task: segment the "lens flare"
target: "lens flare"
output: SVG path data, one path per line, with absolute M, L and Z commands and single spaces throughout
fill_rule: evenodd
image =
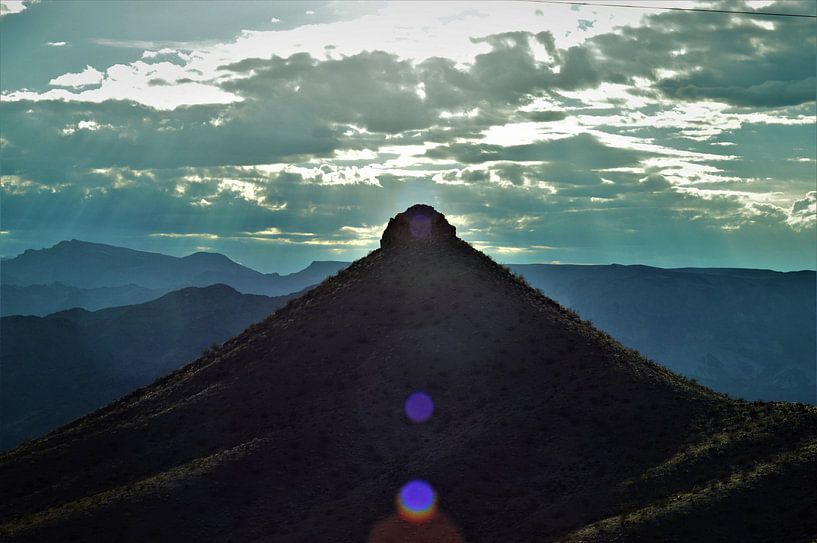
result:
M 419 423 L 425 422 L 431 418 L 434 410 L 434 404 L 430 396 L 423 392 L 414 392 L 405 400 L 404 409 L 407 416 L 412 422 Z
M 425 523 L 419 524 L 408 522 L 396 515 L 391 515 L 375 524 L 368 538 L 368 543 L 464 543 L 464 539 L 455 523 L 442 511 L 438 511 L 432 519 Z
M 436 511 L 437 497 L 435 492 L 429 483 L 421 480 L 413 480 L 402 487 L 399 492 L 397 499 L 397 508 L 400 515 L 403 519 L 413 523 L 421 523 L 425 522 L 433 517 Z
M 431 221 L 430 217 L 423 215 L 415 215 L 409 218 L 409 228 L 412 235 L 415 239 L 425 239 L 429 237 L 431 233 Z

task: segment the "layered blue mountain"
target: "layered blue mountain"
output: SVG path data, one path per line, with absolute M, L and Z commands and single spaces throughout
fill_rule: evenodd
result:
M 779 272 L 767 270 L 698 268 L 666 269 L 643 266 L 535 265 L 510 265 L 513 271 L 522 276 L 531 284 L 628 346 L 680 373 L 716 390 L 749 400 L 778 400 L 817 403 L 815 343 L 817 339 L 815 271 Z
M 815 271 L 781 273 L 767 270 L 729 269 L 665 269 L 643 266 L 585 266 L 536 264 L 510 266 L 530 283 L 626 345 L 711 388 L 740 398 L 817 403 L 815 339 Z M 315 262 L 304 270 L 290 275 L 261 274 L 217 254 L 199 253 L 183 258 L 70 240 L 45 250 L 29 251 L 4 262 L 0 306 L 3 315 L 16 314 L 43 315 L 70 307 L 98 308 L 142 303 L 180 285 L 222 282 L 242 292 L 291 293 L 318 283 L 349 264 L 342 262 Z M 87 359 L 83 349 L 63 351 L 63 345 L 75 345 L 76 324 L 66 316 L 86 313 L 66 312 L 41 320 L 3 321 L 3 342 L 10 346 L 31 342 L 30 349 L 68 354 L 68 360 Z M 109 358 L 108 365 L 125 364 L 139 377 L 115 388 L 116 395 L 125 392 L 137 382 L 143 384 L 176 366 L 208 345 L 230 336 L 221 331 L 179 339 L 195 343 L 187 358 L 153 351 L 148 361 L 117 354 Z M 99 312 L 91 319 L 96 324 L 83 328 L 83 346 L 95 343 L 94 334 L 116 337 L 103 323 L 119 312 Z M 8 375 L 18 360 L 36 361 L 40 358 L 30 353 L 10 359 L 3 350 L 4 374 Z M 52 429 L 58 422 L 33 423 L 17 440 Z M 164 317 L 161 306 L 146 305 L 143 322 L 154 318 L 158 327 Z M 81 415 L 102 404 L 98 399 L 65 413 Z M 68 373 L 65 390 L 53 397 L 60 398 L 82 390 L 72 387 L 73 374 Z M 201 302 L 203 314 L 216 319 L 220 306 Z M 62 284 L 17 286 L 11 283 L 75 282 L 85 286 Z M 258 311 L 240 321 L 243 327 L 266 315 Z M 175 342 L 158 342 L 155 347 L 177 348 Z M 157 358 L 165 361 L 155 368 L 152 364 Z
M 191 287 L 172 292 L 150 302 L 89 312 L 83 309 L 71 309 L 44 317 L 14 316 L 0 318 L 0 359 L 2 363 L 2 378 L 0 382 L 0 450 L 12 447 L 26 439 L 38 436 L 87 413 L 176 369 L 208 348 L 233 336 L 285 304 L 293 296 L 273 297 L 243 294 L 226 285 L 218 284 L 203 288 Z
M 24 286 L 61 284 L 86 289 L 135 285 L 148 289 L 172 290 L 192 286 L 202 287 L 218 283 L 227 284 L 244 293 L 278 296 L 298 291 L 312 285 L 348 265 L 342 262 L 316 262 L 304 270 L 289 275 L 265 274 L 238 264 L 222 254 L 199 252 L 183 257 L 177 257 L 102 244 L 72 240 L 61 242 L 50 248 L 27 251 L 13 258 L 2 261 L 2 284 Z
M 0 316 L 19 315 L 43 316 L 70 308 L 81 308 L 92 311 L 103 308 L 143 303 L 157 298 L 170 290 L 168 289 L 151 289 L 136 285 L 128 285 L 111 287 L 82 288 L 56 283 L 46 285 L 32 285 L 24 286 L 0 284 Z

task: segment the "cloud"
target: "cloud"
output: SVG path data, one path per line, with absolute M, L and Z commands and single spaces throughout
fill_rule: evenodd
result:
M 285 59 L 277 57 L 268 60 L 250 59 L 222 68 L 236 73 L 250 73 L 250 77 L 224 82 L 223 88 L 255 102 L 284 101 L 308 115 L 330 121 L 354 124 L 376 132 L 394 133 L 410 129 L 429 126 L 436 116 L 434 110 L 427 107 L 416 91 L 420 82 L 411 64 L 381 51 L 375 51 L 335 60 L 319 61 L 306 54 L 297 54 Z
M 38 180 L 59 181 L 74 171 L 115 167 L 140 169 L 233 164 L 258 164 L 297 159 L 301 155 L 318 156 L 330 155 L 338 147 L 341 134 L 304 112 L 287 108 L 284 103 L 272 108 L 254 103 L 238 103 L 225 110 L 219 106 L 193 106 L 170 116 L 151 108 L 128 102 L 104 102 L 89 109 L 88 105 L 72 102 L 0 102 L 0 114 L 9 130 L 4 136 L 10 143 L 0 148 L 4 174 L 23 174 Z M 78 131 L 66 137 L 61 131 L 63 127 L 77 126 L 80 121 L 93 122 L 100 126 L 110 126 L 112 130 Z M 47 148 L 50 158 L 47 162 L 39 159 Z M 225 119 L 222 123 L 209 122 L 221 116 Z
M 137 93 L 141 97 L 137 102 L 159 109 L 173 109 L 181 105 L 211 104 L 228 103 L 241 100 L 241 98 L 225 92 L 217 86 L 199 78 L 193 79 L 187 77 L 188 73 L 184 68 L 173 62 L 163 61 L 148 63 L 140 60 L 127 65 L 119 64 L 109 67 L 105 74 L 89 66 L 82 72 L 65 74 L 50 81 L 50 85 L 79 88 L 79 92 L 71 92 L 65 89 L 53 89 L 43 93 L 24 90 L 10 92 L 3 96 L 5 101 L 16 101 L 23 100 L 42 101 L 55 100 L 98 103 L 110 100 L 126 100 Z M 164 88 L 156 89 L 156 80 L 169 82 Z M 89 86 L 97 86 L 91 89 L 83 88 Z M 175 51 L 173 57 L 179 57 Z
M 592 135 L 587 133 L 569 137 L 522 145 L 501 146 L 497 145 L 464 143 L 438 147 L 427 151 L 426 155 L 435 158 L 451 158 L 463 163 L 470 164 L 498 161 L 536 162 L 559 160 L 567 162 L 581 168 L 594 169 L 622 167 L 637 164 L 639 159 L 645 157 L 645 153 L 636 151 L 606 146 Z
M 152 237 L 167 238 L 188 238 L 201 239 L 213 240 L 221 238 L 217 234 L 205 233 L 185 233 L 163 232 L 155 232 L 148 235 Z
M 58 187 L 22 181 L 18 190 L 4 179 L 2 205 L 5 227 L 17 234 L 54 225 L 70 224 L 70 235 L 82 237 L 106 227 L 113 212 L 119 228 L 133 235 L 168 234 L 154 239 L 167 243 L 195 243 L 194 236 L 207 235 L 222 248 L 250 263 L 266 262 L 268 268 L 276 259 L 320 258 L 321 250 L 331 250 L 336 257 L 355 258 L 376 247 L 381 226 L 395 210 L 423 200 L 457 218 L 458 231 L 465 239 L 477 242 L 499 257 L 535 261 L 545 258 L 576 262 L 631 261 L 682 265 L 717 263 L 724 248 L 750 243 L 756 256 L 808 247 L 812 229 L 793 231 L 786 221 L 788 214 L 762 203 L 751 207 L 734 197 L 685 194 L 643 186 L 639 181 L 653 174 L 613 174 L 614 185 L 569 177 L 569 162 L 564 162 L 561 172 L 527 166 L 520 172 L 504 171 L 507 177 L 519 173 L 523 179 L 549 179 L 553 191 L 529 182 L 504 184 L 479 181 L 461 185 L 440 185 L 427 178 L 411 179 L 381 176 L 379 185 L 326 185 L 286 172 L 269 174 L 260 168 L 223 167 L 141 171 L 111 169 L 73 177 Z M 272 252 L 252 250 L 253 242 L 279 247 Z M 667 247 L 666 239 L 674 239 L 673 247 Z M 209 206 L 195 205 L 204 198 Z M 64 225 L 59 235 L 69 235 Z M 688 255 L 679 262 L 678 254 Z
M 529 111 L 531 112 L 526 112 L 526 116 L 532 121 L 537 122 L 548 122 L 564 120 L 567 116 L 565 112 L 561 111 Z
M 650 190 L 657 191 L 664 190 L 673 186 L 662 174 L 651 173 L 639 181 L 642 186 Z
M 797 230 L 802 230 L 813 229 L 817 223 L 817 192 L 811 191 L 803 198 L 794 202 L 788 214 L 787 223 Z
M 103 73 L 90 66 L 87 66 L 82 72 L 76 73 L 67 73 L 60 76 L 49 81 L 50 85 L 54 86 L 71 87 L 76 88 L 100 84 L 105 77 Z
M 152 3 L 151 9 L 135 9 L 133 0 L 110 2 L 54 2 L 28 3 L 29 8 L 17 15 L 0 17 L 0 33 L 3 37 L 3 45 L 0 49 L 0 65 L 3 71 L 2 92 L 26 89 L 39 93 L 49 90 L 48 81 L 66 73 L 80 72 L 89 64 L 101 70 L 117 64 L 128 64 L 139 59 L 144 51 L 170 47 L 188 52 L 210 51 L 215 54 L 246 31 L 286 32 L 306 24 L 321 25 L 356 17 L 363 11 L 376 9 L 376 3 L 366 5 L 316 1 L 290 2 L 258 2 L 250 0 L 189 0 L 181 3 L 169 2 Z M 57 55 L 43 44 L 57 40 L 69 43 L 71 47 L 62 47 Z M 315 9 L 318 15 L 310 17 L 303 14 L 305 6 Z M 269 21 L 275 16 L 283 21 L 274 25 Z M 219 64 L 240 59 L 221 59 Z M 131 98 L 139 98 L 137 92 Z
M 63 47 L 68 45 L 68 42 L 62 41 L 56 41 L 52 42 L 47 42 L 47 45 L 54 47 Z
M 740 106 L 752 106 L 775 107 L 800 104 L 814 99 L 814 90 L 817 86 L 817 78 L 813 77 L 792 81 L 762 81 L 757 84 L 745 86 L 731 84 L 720 75 L 716 76 L 710 73 L 703 72 L 681 78 L 671 78 L 660 80 L 656 86 L 668 96 L 690 101 L 713 99 Z
M 432 6 L 421 17 L 402 5 L 388 5 L 356 19 L 326 23 L 333 4 L 270 11 L 253 2 L 259 25 L 280 17 L 275 30 L 243 32 L 231 18 L 229 36 L 216 39 L 199 28 L 163 35 L 147 24 L 143 34 L 102 35 L 88 47 L 86 36 L 48 31 L 72 44 L 51 57 L 104 50 L 105 62 L 83 57 L 43 79 L 63 88 L 23 90 L 18 83 L 6 89 L 0 102 L 3 222 L 15 243 L 54 236 L 117 236 L 176 251 L 202 242 L 263 267 L 301 259 L 360 256 L 377 245 L 381 226 L 395 211 L 422 200 L 457 218 L 460 234 L 502 258 L 596 262 L 623 261 L 670 265 L 728 265 L 814 266 L 814 97 L 806 98 L 801 87 L 814 84 L 811 38 L 801 25 L 780 20 L 773 29 L 731 19 L 691 18 L 667 14 L 646 16 L 647 25 L 610 29 L 610 21 L 584 11 L 570 15 L 588 20 L 581 38 L 565 38 L 564 20 L 546 21 L 521 5 Z M 21 18 L 59 8 L 48 5 L 28 10 Z M 4 74 L 25 72 L 4 59 Z M 508 14 L 508 19 L 485 17 L 494 11 Z M 369 27 L 369 35 L 346 31 Z
M 19 13 L 25 10 L 30 4 L 35 2 L 28 0 L 0 0 L 0 17 L 14 14 Z
M 713 18 L 708 13 L 665 13 L 646 17 L 648 24 L 636 27 L 622 27 L 619 32 L 592 37 L 585 47 L 594 51 L 600 76 L 610 82 L 632 81 L 633 77 L 644 77 L 655 84 L 655 88 L 668 98 L 690 101 L 715 100 L 736 106 L 775 107 L 800 104 L 815 101 L 815 81 L 813 67 L 817 61 L 817 38 L 814 33 L 813 22 L 807 19 L 782 18 L 765 25 L 754 24 L 750 18 Z M 815 5 L 810 3 L 806 12 L 815 13 Z

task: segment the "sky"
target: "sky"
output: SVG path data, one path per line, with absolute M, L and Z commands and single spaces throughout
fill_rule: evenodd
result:
M 388 218 L 417 202 L 433 205 L 456 226 L 459 236 L 503 263 L 642 264 L 665 267 L 695 266 L 812 269 L 817 265 L 817 19 L 770 17 L 649 9 L 655 5 L 810 14 L 817 14 L 817 1 L 626 2 L 643 8 L 565 5 L 540 2 L 235 2 L 231 1 L 113 2 L 0 1 L 0 255 L 9 256 L 72 238 L 179 255 L 214 250 L 261 271 L 292 272 L 315 260 L 354 260 L 376 248 Z

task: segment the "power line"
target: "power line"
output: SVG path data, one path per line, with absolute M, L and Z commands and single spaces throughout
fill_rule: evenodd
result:
M 591 6 L 633 8 L 673 11 L 696 12 L 730 14 L 777 17 L 792 17 L 817 19 L 817 15 L 770 12 L 755 11 L 727 10 L 700 8 L 688 8 L 664 6 L 631 5 L 627 4 L 611 4 L 605 3 L 585 2 L 562 0 L 526 0 L 534 3 L 557 4 L 583 6 Z

